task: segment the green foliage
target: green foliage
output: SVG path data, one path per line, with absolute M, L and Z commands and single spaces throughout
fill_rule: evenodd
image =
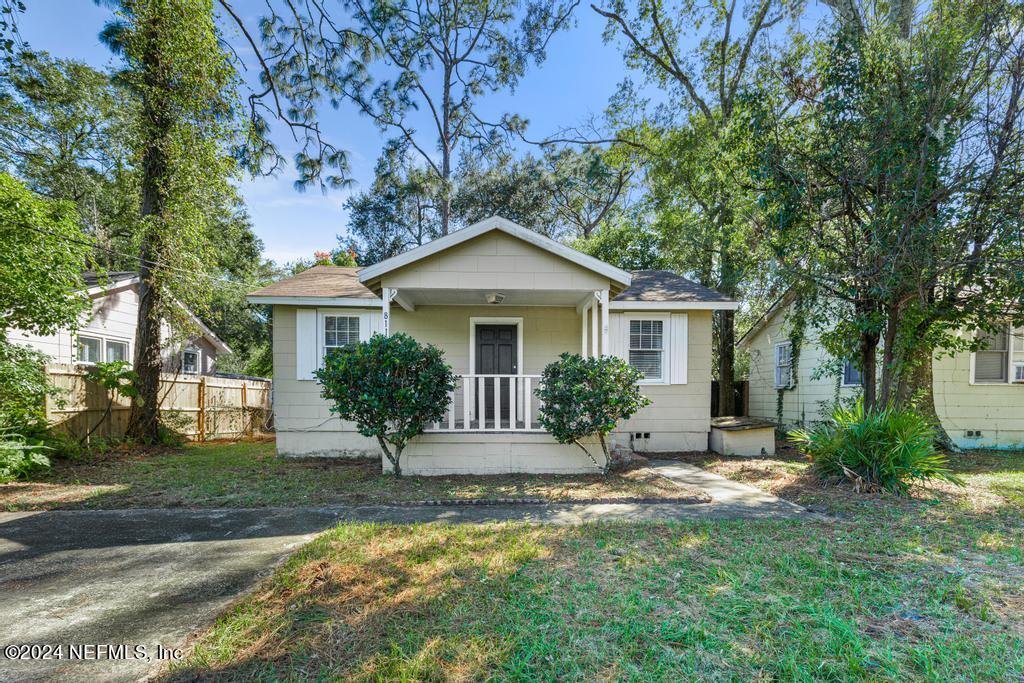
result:
M 606 475 L 611 459 L 605 437 L 612 432 L 619 421 L 627 419 L 652 402 L 641 393 L 637 383 L 642 379 L 642 374 L 619 357 L 584 358 L 577 354 L 562 353 L 559 360 L 546 366 L 542 374 L 541 385 L 537 393 L 542 405 L 538 422 L 560 443 L 578 445 L 593 461 L 593 457 L 581 442 L 584 438 L 598 436 L 605 457 L 604 465 L 594 462 Z
M 631 213 L 614 222 L 598 229 L 587 239 L 581 237 L 570 244 L 575 249 L 628 271 L 668 269 L 670 265 L 666 256 L 665 241 L 662 233 L 646 224 L 642 216 L 635 213 Z
M 40 441 L 27 439 L 13 429 L 0 429 L 0 484 L 27 478 L 33 474 L 50 469 L 50 461 L 43 453 L 45 448 Z
M 56 392 L 49 383 L 45 370 L 47 356 L 31 348 L 11 343 L 0 336 L 0 428 L 12 428 L 26 434 L 33 434 L 45 427 L 45 399 Z
M 355 422 L 360 435 L 376 438 L 397 476 L 401 474 L 400 457 L 409 440 L 422 432 L 425 424 L 442 419 L 449 404 L 449 396 L 455 387 L 455 376 L 440 350 L 431 345 L 424 346 L 406 334 L 400 333 L 390 336 L 374 335 L 370 340 L 339 349 L 328 355 L 322 368 L 315 373 L 322 387 L 321 395 L 332 403 L 331 411 L 343 419 Z M 389 442 L 394 448 L 394 454 L 388 447 Z
M 89 250 L 78 227 L 76 213 L 73 206 L 65 202 L 48 200 L 38 197 L 9 175 L 0 172 L 0 269 L 0 333 L 13 328 L 49 335 L 62 328 L 76 327 L 80 317 L 87 309 L 87 298 L 74 293 L 82 288 L 80 274 L 87 266 Z
M 860 399 L 853 407 L 836 407 L 829 422 L 810 430 L 796 430 L 788 436 L 812 458 L 814 472 L 824 479 L 833 481 L 850 480 L 858 491 L 877 491 L 882 489 L 902 495 L 908 493 L 912 484 L 934 480 L 944 480 L 958 485 L 962 484 L 949 467 L 946 456 L 935 448 L 936 430 L 928 419 L 911 410 L 902 410 L 892 406 L 867 411 Z

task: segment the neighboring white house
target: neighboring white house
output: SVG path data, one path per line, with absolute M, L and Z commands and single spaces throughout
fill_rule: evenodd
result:
M 285 455 L 381 456 L 377 443 L 358 434 L 353 425 L 333 417 L 312 374 L 330 349 L 369 338 L 373 333 L 403 332 L 441 349 L 459 377 L 447 416 L 412 441 L 403 455 L 403 471 L 419 474 L 592 471 L 595 465 L 575 446 L 558 444 L 537 423 L 539 404 L 535 394 L 542 369 L 564 352 L 619 355 L 644 372 L 643 390 L 654 402 L 616 430 L 612 442 L 641 451 L 686 451 L 707 449 L 710 415 L 712 310 L 737 308 L 737 304 L 720 294 L 665 271 L 626 272 L 499 217 L 490 218 L 365 269 L 318 266 L 249 294 L 250 303 L 273 305 L 274 405 L 278 452 Z
M 64 329 L 50 335 L 42 335 L 11 329 L 7 334 L 8 341 L 32 347 L 48 355 L 55 363 L 88 365 L 101 361 L 133 361 L 138 309 L 139 276 L 134 272 L 112 272 L 99 275 L 90 271 L 82 274 L 84 293 L 91 299 L 92 309 L 90 315 L 77 330 Z M 230 352 L 230 348 L 196 317 L 188 312 L 201 333 L 185 342 L 167 342 L 163 354 L 165 371 L 184 374 L 207 375 L 215 372 L 217 355 Z M 163 327 L 163 336 L 167 341 L 174 338 L 166 323 Z
M 958 446 L 965 448 L 1024 448 L 1024 328 L 1013 329 L 1008 323 L 1005 330 L 989 338 L 986 350 L 937 356 L 933 361 L 935 407 L 943 427 Z M 812 424 L 824 420 L 836 399 L 856 396 L 860 391 L 861 379 L 856 367 L 848 361 L 841 362 L 829 356 L 819 344 L 817 331 L 808 326 L 804 333 L 794 374 L 789 317 L 793 310 L 792 299 L 785 297 L 739 340 L 737 348 L 750 352 L 749 415 L 777 421 L 787 427 Z M 830 372 L 814 373 L 828 364 Z

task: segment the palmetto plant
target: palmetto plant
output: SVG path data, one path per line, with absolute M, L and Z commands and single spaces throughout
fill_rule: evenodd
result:
M 952 473 L 945 454 L 935 448 L 936 430 L 926 418 L 913 411 L 890 406 L 873 410 L 865 410 L 863 402 L 859 400 L 853 407 L 837 407 L 830 421 L 811 430 L 795 430 L 788 435 L 812 459 L 814 472 L 823 479 L 833 481 L 848 479 L 858 491 L 877 491 L 883 489 L 905 496 L 914 483 L 939 479 L 963 486 L 963 482 Z

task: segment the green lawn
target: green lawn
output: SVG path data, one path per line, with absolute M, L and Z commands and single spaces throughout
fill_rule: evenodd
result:
M 195 445 L 177 450 L 111 452 L 80 463 L 56 460 L 53 471 L 32 481 L 0 485 L 0 509 L 13 510 L 68 508 L 184 507 L 240 507 L 291 506 L 477 498 L 532 498 L 567 501 L 587 499 L 679 498 L 702 502 L 708 499 L 700 491 L 683 488 L 643 469 L 603 477 L 599 475 L 544 475 L 429 477 L 396 477 L 382 474 L 378 461 L 287 460 L 276 457 L 273 442 Z
M 735 478 L 760 482 L 841 515 L 836 521 L 589 525 L 573 528 L 517 525 L 404 527 L 343 524 L 310 543 L 199 639 L 192 657 L 168 675 L 170 679 L 217 678 L 236 680 L 515 680 L 519 681 L 846 680 L 1021 681 L 1024 676 L 1024 455 L 967 456 L 954 462 L 969 484 L 965 492 L 942 489 L 908 500 L 823 488 L 809 478 L 796 457 L 750 462 L 704 456 L 705 465 Z

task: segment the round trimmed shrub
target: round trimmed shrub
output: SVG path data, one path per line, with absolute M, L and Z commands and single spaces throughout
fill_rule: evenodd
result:
M 375 438 L 391 464 L 395 475 L 401 476 L 400 457 L 409 440 L 422 432 L 426 423 L 443 420 L 455 385 L 455 376 L 440 350 L 431 345 L 424 346 L 406 334 L 398 333 L 390 336 L 375 335 L 367 341 L 335 350 L 325 358 L 324 367 L 314 373 L 322 387 L 321 395 L 332 403 L 331 411 L 343 419 L 354 422 L 360 434 Z
M 611 460 L 606 438 L 619 421 L 627 419 L 651 402 L 640 391 L 637 382 L 642 379 L 642 373 L 618 357 L 606 356 L 595 358 L 584 358 L 578 354 L 562 353 L 559 360 L 547 365 L 543 371 L 538 396 L 542 402 L 538 422 L 560 443 L 578 445 L 605 475 L 608 471 Z M 582 439 L 597 436 L 604 455 L 604 464 L 599 463 L 582 443 Z

